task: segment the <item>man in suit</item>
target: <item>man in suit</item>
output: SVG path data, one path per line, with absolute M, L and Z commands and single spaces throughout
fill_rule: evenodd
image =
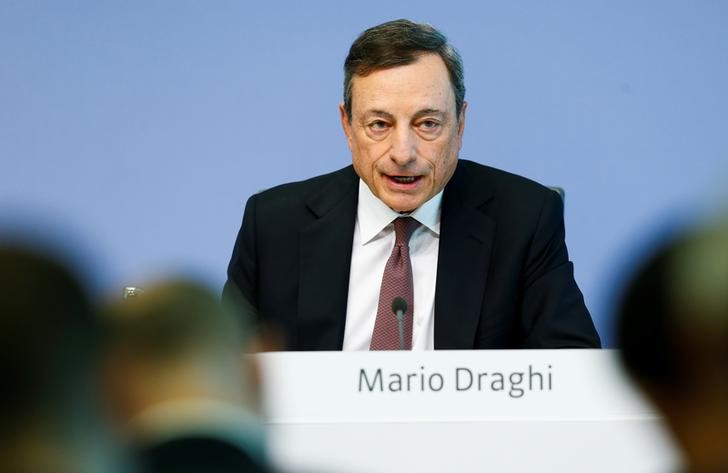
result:
M 600 341 L 573 276 L 564 240 L 563 204 L 556 193 L 530 180 L 459 158 L 467 108 L 461 58 L 440 32 L 428 25 L 398 19 L 369 29 L 354 42 L 345 63 L 344 101 L 340 106 L 341 121 L 352 156 L 353 165 L 327 175 L 274 188 L 249 198 L 229 267 L 224 297 L 237 300 L 266 324 L 278 327 L 284 334 L 288 350 L 375 350 L 378 326 L 396 327 L 387 297 L 392 286 L 409 294 L 404 315 L 407 349 L 599 347 Z M 409 283 L 391 283 L 388 261 L 392 258 L 404 267 Z M 405 215 L 415 228 L 401 231 L 407 244 L 402 246 L 396 222 Z

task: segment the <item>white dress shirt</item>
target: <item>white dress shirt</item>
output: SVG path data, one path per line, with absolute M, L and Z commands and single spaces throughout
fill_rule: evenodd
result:
M 393 220 L 406 215 L 395 212 L 375 196 L 364 182 L 360 179 L 357 215 L 354 231 L 343 351 L 369 350 L 377 313 L 381 283 L 386 263 L 394 246 L 395 238 Z M 414 302 L 412 350 L 434 350 L 434 303 L 439 244 L 441 192 L 435 196 L 409 215 L 420 223 L 411 236 L 409 244 L 414 286 Z

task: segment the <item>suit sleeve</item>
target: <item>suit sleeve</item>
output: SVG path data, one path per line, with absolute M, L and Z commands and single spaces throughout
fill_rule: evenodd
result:
M 256 249 L 256 194 L 247 201 L 244 213 L 243 221 L 236 240 L 227 273 L 227 280 L 224 286 L 222 298 L 225 303 L 234 305 L 245 316 L 251 320 L 258 321 L 257 298 L 257 283 L 258 265 Z
M 524 278 L 524 295 L 522 303 L 524 337 L 523 348 L 598 348 L 602 345 L 584 301 L 583 296 L 574 279 L 573 264 L 569 261 L 565 240 L 563 213 L 563 202 L 556 192 L 548 191 L 545 199 L 539 217 L 536 231 L 529 249 Z

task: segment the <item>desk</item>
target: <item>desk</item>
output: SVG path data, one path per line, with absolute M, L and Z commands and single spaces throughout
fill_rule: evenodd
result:
M 664 423 L 627 382 L 619 368 L 614 350 L 485 350 L 477 351 L 385 352 L 318 352 L 268 353 L 257 355 L 263 369 L 265 408 L 271 455 L 276 463 L 288 469 L 346 473 L 467 472 L 661 472 L 671 471 L 681 463 L 673 445 L 662 430 Z

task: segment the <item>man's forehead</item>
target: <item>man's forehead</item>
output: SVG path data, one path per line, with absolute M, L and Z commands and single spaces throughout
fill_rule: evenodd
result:
M 438 54 L 429 54 L 422 57 L 413 63 L 374 71 L 364 76 L 356 75 L 352 78 L 352 106 L 360 113 L 369 113 L 373 111 L 391 112 L 391 107 L 395 106 L 399 107 L 406 106 L 413 113 L 427 110 L 448 113 L 449 109 L 454 107 L 455 95 L 446 66 Z
M 436 53 L 426 52 L 417 56 L 414 60 L 405 64 L 401 64 L 389 66 L 379 67 L 367 70 L 366 73 L 354 73 L 351 78 L 352 84 L 371 77 L 381 75 L 388 72 L 394 72 L 406 69 L 414 68 L 418 66 L 427 65 L 429 70 L 429 75 L 433 76 L 440 76 L 447 79 L 450 82 L 449 72 L 445 63 L 441 56 Z

